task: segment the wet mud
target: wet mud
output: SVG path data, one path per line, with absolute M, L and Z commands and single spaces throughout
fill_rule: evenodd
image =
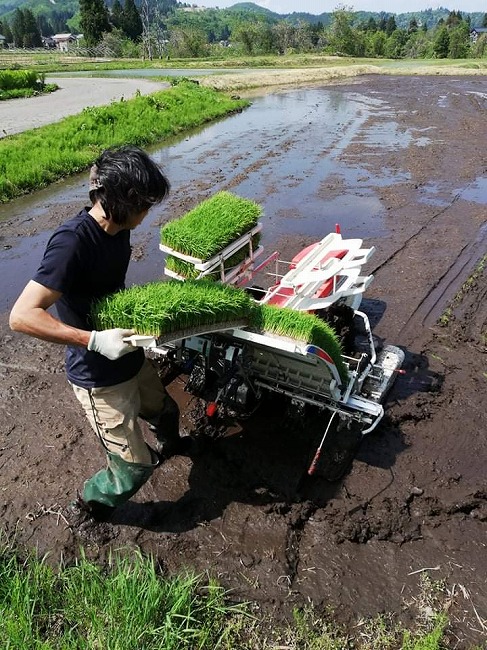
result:
M 399 345 L 406 351 L 405 374 L 399 376 L 388 398 L 385 417 L 379 428 L 363 440 L 346 477 L 332 484 L 318 475 L 311 482 L 302 480 L 324 431 L 323 415 L 310 412 L 305 420 L 295 420 L 282 399 L 270 398 L 261 409 L 195 456 L 168 459 L 100 537 L 87 541 L 88 556 L 102 560 L 111 549 L 138 547 L 156 554 L 169 574 L 185 567 L 214 574 L 238 598 L 255 600 L 263 610 L 286 618 L 293 606 L 313 602 L 318 608 L 331 606 L 352 626 L 361 618 L 390 610 L 406 622 L 414 607 L 422 572 L 444 582 L 452 592 L 449 635 L 451 647 L 465 648 L 484 643 L 487 612 L 487 477 L 486 355 L 487 281 L 482 260 L 487 248 L 485 123 L 487 111 L 487 82 L 485 78 L 369 76 L 340 86 L 302 91 L 302 113 L 254 125 L 250 108 L 247 131 L 237 144 L 230 136 L 237 117 L 207 128 L 177 146 L 159 152 L 173 184 L 172 198 L 137 237 L 131 281 L 138 282 L 161 276 L 156 230 L 167 218 L 181 214 L 214 191 L 226 188 L 264 203 L 264 245 L 287 259 L 340 222 L 344 236 L 362 237 L 377 250 L 364 271 L 376 275 L 361 306 L 368 313 L 377 341 Z M 1 211 L 3 297 L 0 336 L 0 509 L 3 527 L 25 544 L 66 562 L 78 555 L 80 542 L 66 524 L 60 512 L 88 476 L 101 467 L 104 457 L 65 380 L 61 348 L 13 334 L 7 329 L 7 312 L 17 288 L 23 286 L 39 258 L 48 232 L 85 198 L 86 181 L 75 183 L 56 201 L 50 193 L 26 198 Z M 194 426 L 192 402 L 181 377 L 168 387 L 182 408 L 182 427 L 190 434 Z M 332 112 L 343 117 L 328 129 L 322 127 Z M 285 93 L 267 101 L 286 102 Z

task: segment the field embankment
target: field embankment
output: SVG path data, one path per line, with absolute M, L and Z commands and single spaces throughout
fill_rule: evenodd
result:
M 215 91 L 186 81 L 171 88 L 145 97 L 139 96 L 129 101 L 115 102 L 107 106 L 86 108 L 80 114 L 66 118 L 61 122 L 0 140 L 0 202 L 6 202 L 13 198 L 47 185 L 64 176 L 81 171 L 92 163 L 104 148 L 128 144 L 145 145 L 162 141 L 183 131 L 243 108 L 248 102 L 238 99 L 233 99 Z

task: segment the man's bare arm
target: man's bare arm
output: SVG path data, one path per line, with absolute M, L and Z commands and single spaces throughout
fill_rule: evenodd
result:
M 63 295 L 32 280 L 26 286 L 11 310 L 9 322 L 11 329 L 49 342 L 87 347 L 92 332 L 74 328 L 63 323 L 50 314 L 47 310 Z

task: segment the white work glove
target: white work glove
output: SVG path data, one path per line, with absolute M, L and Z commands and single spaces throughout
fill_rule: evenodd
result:
M 87 348 L 88 350 L 98 352 L 111 360 L 115 360 L 123 356 L 128 353 L 136 351 L 138 349 L 130 343 L 124 342 L 124 338 L 135 334 L 135 331 L 131 329 L 116 328 L 102 331 L 92 331 Z

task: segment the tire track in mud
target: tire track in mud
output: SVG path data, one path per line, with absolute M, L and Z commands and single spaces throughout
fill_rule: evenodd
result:
M 445 503 L 433 495 L 425 494 L 423 490 L 413 488 L 410 493 L 402 499 L 386 497 L 375 505 L 367 504 L 349 511 L 329 511 L 325 508 L 323 518 L 338 543 L 347 541 L 363 545 L 373 539 L 390 542 L 401 545 L 406 542 L 423 539 L 423 531 L 430 528 L 435 528 L 443 522 L 449 521 L 453 518 L 462 519 L 466 516 L 481 522 L 487 521 L 487 491 L 483 488 L 467 494 L 457 500 Z
M 487 221 L 478 230 L 475 238 L 464 244 L 460 249 L 451 251 L 453 258 L 446 269 L 422 289 L 423 296 L 416 299 L 416 305 L 409 309 L 406 319 L 394 335 L 407 344 L 416 337 L 419 328 L 430 327 L 434 325 L 443 312 L 448 302 L 458 290 L 482 255 L 486 245 L 487 237 Z M 376 275 L 379 271 L 387 266 L 390 272 L 391 265 L 395 265 L 403 270 L 408 268 L 407 264 L 402 263 L 404 256 L 408 256 L 408 252 L 414 249 L 420 250 L 421 246 L 428 246 L 430 241 L 435 241 L 435 235 L 428 237 L 428 232 L 433 225 L 438 226 L 453 206 L 461 199 L 467 187 L 453 197 L 449 204 L 434 214 L 398 247 L 370 271 L 372 275 Z M 447 222 L 443 231 L 449 231 Z
M 413 244 L 418 237 L 428 228 L 429 228 L 434 221 L 452 207 L 457 200 L 461 198 L 461 193 L 457 193 L 454 197 L 452 201 L 440 211 L 436 213 L 412 235 L 405 240 L 400 247 L 396 248 L 389 256 L 378 265 L 371 270 L 371 274 L 375 274 L 392 261 L 394 261 L 397 256 L 406 250 L 409 246 Z
M 424 327 L 430 327 L 436 323 L 444 310 L 446 304 L 456 293 L 476 264 L 486 249 L 487 235 L 487 222 L 479 230 L 476 239 L 462 248 L 449 268 L 437 281 L 423 300 L 415 309 L 399 333 L 400 336 L 405 337 L 412 335 L 417 323 Z
M 286 540 L 285 554 L 287 566 L 287 572 L 286 576 L 288 580 L 290 589 L 291 588 L 298 574 L 298 568 L 300 560 L 300 550 L 301 540 L 306 526 L 310 519 L 318 510 L 318 506 L 309 501 L 302 504 L 298 504 L 291 509 L 288 524 L 288 530 Z

